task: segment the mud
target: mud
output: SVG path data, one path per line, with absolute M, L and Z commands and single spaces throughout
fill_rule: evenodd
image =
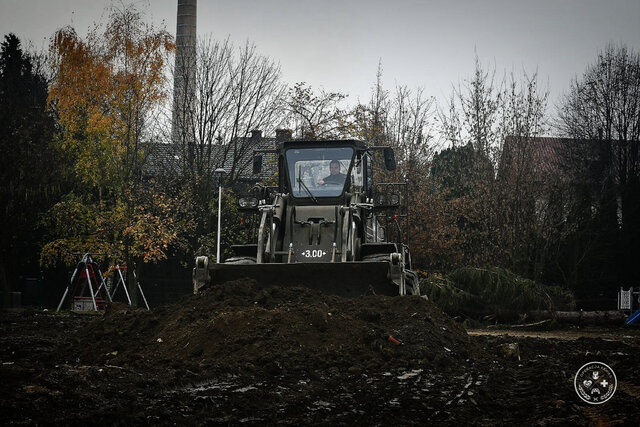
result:
M 325 295 L 301 288 L 260 289 L 253 282 L 239 281 L 149 312 L 115 304 L 102 316 L 26 311 L 0 313 L 0 408 L 5 425 L 85 424 L 118 425 L 145 424 L 348 424 L 397 425 L 436 422 L 445 424 L 598 425 L 636 425 L 640 417 L 640 373 L 636 367 L 640 348 L 640 335 L 637 330 L 623 329 L 561 331 L 557 334 L 524 335 L 474 332 L 470 334 L 427 301 L 418 297 L 395 298 L 372 295 L 349 299 Z M 580 401 L 573 388 L 573 377 L 580 366 L 593 359 L 609 364 L 618 376 L 618 389 L 610 401 L 596 407 Z

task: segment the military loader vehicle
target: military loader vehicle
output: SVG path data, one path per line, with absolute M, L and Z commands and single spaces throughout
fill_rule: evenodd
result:
M 223 282 L 244 278 L 254 278 L 261 286 L 304 286 L 343 296 L 357 296 L 367 293 L 390 295 L 419 294 L 417 275 L 412 271 L 409 249 L 404 242 L 389 242 L 387 238 L 391 233 L 401 235 L 398 219 L 408 220 L 408 214 L 398 214 L 406 183 L 374 183 L 373 168 L 374 155 L 383 154 L 385 168 L 390 171 L 396 168 L 394 152 L 390 147 L 368 147 L 363 141 L 349 140 L 333 141 L 282 141 L 276 149 L 254 151 L 253 174 L 261 173 L 263 166 L 263 155 L 270 155 L 277 163 L 277 187 L 262 187 L 256 195 L 239 198 L 239 208 L 245 212 L 254 212 L 256 219 L 256 241 L 250 244 L 233 246 L 234 256 L 222 262 L 214 262 L 205 256 L 197 257 L 193 272 L 194 292 Z M 387 219 L 388 226 L 382 225 L 381 216 Z M 406 190 L 403 199 L 406 205 Z

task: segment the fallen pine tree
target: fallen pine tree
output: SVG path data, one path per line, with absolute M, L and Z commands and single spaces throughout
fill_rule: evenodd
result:
M 460 316 L 480 320 L 489 318 L 501 322 L 520 322 L 534 313 L 547 313 L 572 312 L 575 308 L 575 299 L 571 291 L 557 286 L 544 285 L 517 275 L 507 270 L 495 267 L 485 268 L 460 268 L 444 277 L 431 277 L 421 281 L 421 292 L 448 314 L 454 316 Z

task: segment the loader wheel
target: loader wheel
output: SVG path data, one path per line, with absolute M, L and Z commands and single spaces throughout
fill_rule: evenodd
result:
M 420 292 L 419 281 L 417 276 L 414 272 L 409 270 L 405 270 L 406 289 L 407 295 L 415 295 L 419 296 Z

